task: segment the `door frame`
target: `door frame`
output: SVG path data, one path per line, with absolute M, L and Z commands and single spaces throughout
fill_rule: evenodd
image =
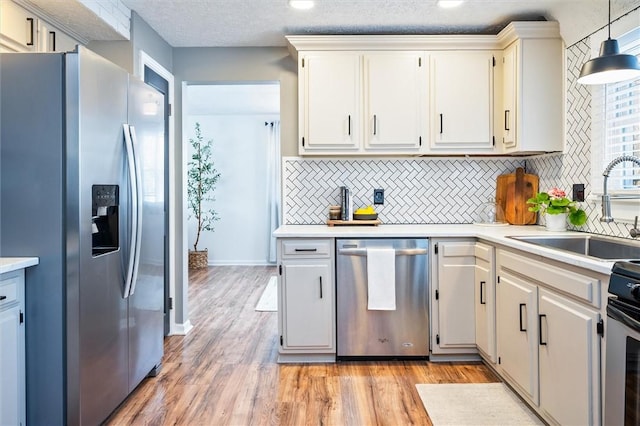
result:
M 182 271 L 175 271 L 176 259 L 176 219 L 177 215 L 176 190 L 175 184 L 176 180 L 175 159 L 175 120 L 173 112 L 169 113 L 168 158 L 168 162 L 169 168 L 167 177 L 169 187 L 168 212 L 169 216 L 168 233 L 168 255 L 169 263 L 168 267 L 169 275 L 169 296 L 173 301 L 173 305 L 169 310 L 169 335 L 180 334 L 186 334 L 176 322 L 175 314 L 177 303 L 185 304 L 183 300 L 176 300 L 176 280 L 177 274 L 182 275 Z M 140 79 L 144 80 L 144 72 L 145 66 L 149 68 L 165 79 L 169 85 L 169 89 L 168 93 L 170 106 L 173 110 L 174 100 L 174 76 L 165 68 L 145 52 L 142 50 L 139 51 L 139 61 L 136 74 Z

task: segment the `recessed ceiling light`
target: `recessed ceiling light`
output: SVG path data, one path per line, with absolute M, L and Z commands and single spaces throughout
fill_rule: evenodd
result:
M 289 0 L 289 4 L 292 8 L 304 10 L 313 8 L 314 6 L 314 1 L 312 0 Z
M 463 0 L 438 0 L 438 5 L 442 8 L 454 8 L 459 6 L 465 1 Z

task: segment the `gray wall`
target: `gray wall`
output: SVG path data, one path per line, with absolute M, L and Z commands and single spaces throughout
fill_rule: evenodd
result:
M 182 146 L 189 142 L 182 140 L 183 129 L 182 102 L 182 94 L 183 84 L 190 84 L 220 82 L 246 82 L 279 81 L 281 101 L 280 110 L 282 155 L 297 155 L 297 64 L 286 48 L 173 48 L 173 72 L 175 79 L 175 132 L 176 148 L 175 163 L 176 175 L 182 179 L 185 175 L 183 164 L 187 161 L 183 158 Z M 176 322 L 181 323 L 188 319 L 188 303 L 187 299 L 188 283 L 186 279 L 177 280 L 176 293 Z M 176 271 L 183 267 L 189 248 L 183 238 L 177 238 L 176 249 L 177 258 Z M 183 227 L 185 217 L 180 217 L 180 211 L 176 218 L 176 236 L 183 236 L 189 231 Z M 183 181 L 176 184 L 176 200 L 186 199 L 186 195 L 183 191 Z

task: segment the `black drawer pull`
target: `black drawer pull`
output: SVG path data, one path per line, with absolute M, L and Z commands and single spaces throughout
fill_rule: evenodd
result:
M 317 248 L 313 248 L 305 249 L 296 248 L 295 251 L 296 252 L 317 252 Z
M 542 330 L 542 319 L 543 317 L 546 318 L 546 315 L 544 314 L 540 314 L 539 317 L 539 344 L 542 345 L 548 345 L 546 344 L 548 343 L 543 341 Z
M 522 308 L 527 306 L 526 305 L 525 303 L 521 303 L 520 305 L 519 303 L 519 327 L 520 331 L 526 332 L 527 331 L 525 327 L 524 329 L 523 323 L 523 319 Z
M 484 288 L 486 284 L 486 282 L 484 281 L 480 281 L 480 304 L 484 305 L 485 303 L 486 305 L 486 300 L 484 294 Z
M 0 301 L 7 299 L 7 296 L 1 295 L 0 296 Z

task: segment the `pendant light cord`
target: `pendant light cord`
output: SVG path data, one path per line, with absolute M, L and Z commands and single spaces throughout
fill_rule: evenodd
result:
M 609 0 L 608 5 L 608 38 L 610 41 L 611 37 L 611 0 Z

